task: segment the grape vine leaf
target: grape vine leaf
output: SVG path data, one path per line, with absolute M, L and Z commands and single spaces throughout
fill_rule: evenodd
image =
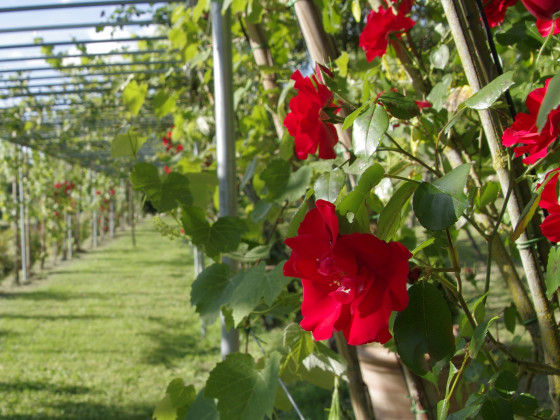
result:
M 192 305 L 196 307 L 196 312 L 199 313 L 204 324 L 209 325 L 215 322 L 219 314 L 221 306 L 226 303 L 231 295 L 231 285 L 233 281 L 229 266 L 222 263 L 216 263 L 203 270 L 192 284 L 190 299 Z
M 111 143 L 111 157 L 135 157 L 142 146 L 146 141 L 148 137 L 143 137 L 139 136 L 135 129 L 132 126 L 126 133 L 122 133 L 115 136 Z
M 127 85 L 124 90 L 122 95 L 122 99 L 125 105 L 128 109 L 131 114 L 137 115 L 145 100 L 148 90 L 148 86 L 146 83 L 142 83 L 138 84 L 135 80 L 131 80 Z
M 217 364 L 210 374 L 206 384 L 204 395 L 208 398 L 216 398 L 218 402 L 217 406 L 221 418 L 231 420 L 261 420 L 266 416 L 271 416 L 273 408 L 278 380 L 279 363 L 281 357 L 279 353 L 273 352 L 265 362 L 263 369 L 258 369 L 252 356 L 244 353 L 230 353 L 225 360 Z
M 248 230 L 245 224 L 240 218 L 229 216 L 221 217 L 212 225 L 207 221 L 204 212 L 200 207 L 192 206 L 184 206 L 182 209 L 181 219 L 185 234 L 191 237 L 193 244 L 204 248 L 208 256 L 216 260 L 221 253 L 235 251 L 239 245 L 242 235 Z

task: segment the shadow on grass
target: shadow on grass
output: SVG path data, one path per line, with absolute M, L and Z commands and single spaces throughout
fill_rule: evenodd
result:
M 187 356 L 192 356 L 204 354 L 219 354 L 219 345 L 215 343 L 210 343 L 190 328 L 186 332 L 187 325 L 183 322 L 173 322 L 160 318 L 152 318 L 150 319 L 157 322 L 161 325 L 150 332 L 142 333 L 150 339 L 157 345 L 143 356 L 143 361 L 148 364 L 157 365 L 162 364 L 169 368 L 174 366 L 176 362 Z
M 59 292 L 48 290 L 37 290 L 28 292 L 24 291 L 20 292 L 0 293 L 0 299 L 12 300 L 19 299 L 37 301 L 55 300 L 58 301 L 69 301 L 79 299 L 93 299 L 91 298 L 103 299 L 107 299 L 107 294 L 91 292 L 85 293 Z
M 92 315 L 37 315 L 17 314 L 3 313 L 1 316 L 2 319 L 9 319 L 32 320 L 54 321 L 63 320 L 90 320 L 111 319 L 115 317 Z M 2 337 L 2 333 L 0 330 L 0 338 Z
M 102 420 L 148 420 L 152 418 L 154 408 L 148 405 L 140 405 L 124 407 L 120 407 L 88 402 L 66 402 L 62 403 L 53 403 L 51 407 L 61 414 L 43 414 L 35 412 L 31 412 L 26 414 L 18 414 L 0 415 L 0 420 Z
M 46 382 L 19 381 L 17 382 L 11 383 L 0 381 L 0 392 L 12 392 L 35 391 L 45 391 L 58 394 L 70 394 L 74 395 L 79 394 L 84 394 L 90 392 L 90 388 L 76 385 L 62 385 L 62 386 Z

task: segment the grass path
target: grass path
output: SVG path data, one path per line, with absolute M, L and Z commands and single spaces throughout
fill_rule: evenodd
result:
M 7 286 L 8 280 L 0 290 L 0 420 L 117 420 L 150 419 L 154 406 L 163 395 L 169 381 L 178 376 L 199 389 L 207 378 L 207 373 L 219 359 L 219 326 L 209 329 L 204 340 L 200 335 L 200 323 L 188 301 L 189 288 L 193 278 L 190 248 L 179 241 L 163 240 L 148 221 L 140 226 L 137 236 L 137 248 L 132 248 L 129 234 L 122 233 L 109 243 L 54 268 L 41 280 L 35 280 L 31 285 L 17 288 Z

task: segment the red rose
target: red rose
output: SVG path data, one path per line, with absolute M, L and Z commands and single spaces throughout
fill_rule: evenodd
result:
M 296 154 L 299 159 L 306 159 L 309 154 L 314 154 L 319 149 L 318 157 L 322 159 L 332 159 L 336 157 L 334 146 L 339 140 L 333 124 L 327 122 L 330 118 L 326 110 L 335 113 L 339 110 L 333 100 L 333 93 L 313 75 L 312 77 L 303 77 L 297 69 L 291 77 L 295 82 L 294 87 L 298 92 L 296 96 L 290 100 L 289 107 L 291 112 L 285 117 L 284 124 L 290 134 L 294 137 Z
M 303 300 L 301 310 L 303 318 L 300 324 L 303 329 L 313 332 L 314 340 L 324 340 L 331 337 L 333 330 L 338 331 L 342 330 L 349 344 L 356 345 L 374 342 L 386 343 L 391 337 L 388 327 L 389 318 L 393 310 L 400 311 L 408 305 L 408 296 L 406 287 L 409 268 L 408 260 L 413 256 L 404 246 L 397 242 L 385 242 L 370 234 L 355 233 L 347 235 L 339 235 L 338 222 L 334 205 L 326 201 L 318 200 L 315 208 L 308 212 L 298 230 L 298 236 L 286 239 L 285 243 L 292 249 L 291 256 L 284 266 L 284 275 L 302 278 L 303 288 Z
M 164 170 L 166 173 L 167 174 L 171 173 L 171 169 L 166 165 L 164 166 Z
M 380 7 L 377 12 L 373 10 L 368 14 L 365 27 L 360 35 L 359 42 L 360 47 L 365 51 L 367 60 L 371 62 L 374 58 L 383 56 L 386 52 L 388 45 L 390 34 L 399 38 L 414 26 L 415 22 L 404 15 L 410 10 L 409 6 L 410 2 L 403 2 L 400 6 L 396 16 L 391 8 L 387 9 Z
M 502 23 L 504 19 L 506 11 L 508 8 L 516 4 L 518 0 L 485 0 L 484 3 L 484 14 L 485 14 L 490 27 L 494 27 Z
M 547 173 L 545 179 L 550 176 L 550 174 L 554 173 L 544 188 L 538 205 L 549 213 L 545 218 L 543 222 L 540 226 L 544 236 L 553 242 L 560 242 L 560 205 L 558 201 L 558 192 L 557 188 L 558 182 L 558 178 L 560 174 L 560 168 L 557 168 Z M 537 186 L 540 187 L 541 183 Z
M 548 20 L 552 20 L 554 14 L 560 11 L 560 2 L 557 0 L 521 0 L 529 12 L 539 19 Z
M 180 144 L 176 146 L 176 152 L 179 153 L 182 151 L 183 151 L 183 146 Z
M 553 20 L 547 20 L 537 19 L 537 28 L 542 37 L 545 38 L 550 34 L 551 30 L 553 30 L 553 35 L 556 35 L 560 33 L 560 18 Z
M 511 127 L 505 129 L 502 139 L 503 146 L 509 147 L 519 143 L 525 145 L 514 148 L 515 155 L 517 157 L 527 153 L 529 155 L 523 159 L 523 163 L 530 164 L 535 162 L 539 159 L 546 156 L 548 146 L 559 136 L 560 109 L 558 108 L 550 112 L 546 122 L 540 134 L 539 133 L 536 124 L 537 115 L 546 92 L 550 78 L 545 83 L 545 88 L 539 88 L 532 91 L 527 98 L 526 103 L 529 113 L 518 113 Z

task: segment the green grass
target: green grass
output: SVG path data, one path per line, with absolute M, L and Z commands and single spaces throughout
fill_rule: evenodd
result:
M 109 243 L 51 269 L 44 278 L 24 287 L 8 287 L 5 281 L 0 293 L 0 420 L 60 419 L 73 420 L 150 419 L 155 405 L 164 394 L 167 384 L 174 378 L 179 377 L 201 389 L 209 372 L 219 360 L 219 325 L 209 328 L 204 339 L 200 333 L 200 322 L 189 302 L 190 285 L 193 279 L 190 247 L 178 241 L 163 240 L 147 221 L 138 229 L 136 249 L 132 248 L 129 234 L 124 232 Z

